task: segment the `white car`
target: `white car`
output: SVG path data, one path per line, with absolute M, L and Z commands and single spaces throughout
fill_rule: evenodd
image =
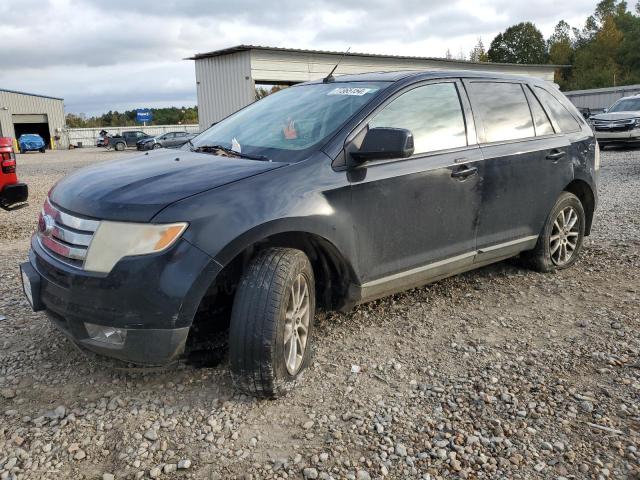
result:
M 589 117 L 595 133 L 595 135 L 600 146 L 616 144 L 640 144 L 640 95 L 633 95 L 635 96 L 624 97 L 619 100 L 603 113 Z

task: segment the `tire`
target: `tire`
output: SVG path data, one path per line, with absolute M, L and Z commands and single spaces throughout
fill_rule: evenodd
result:
M 568 268 L 576 262 L 580 254 L 583 244 L 586 218 L 583 206 L 578 197 L 569 192 L 562 192 L 546 220 L 536 246 L 533 250 L 526 252 L 522 255 L 529 267 L 540 272 L 549 272 Z M 558 227 L 562 225 L 561 212 L 564 216 L 565 222 L 572 227 L 568 231 L 558 232 Z M 567 256 L 563 254 L 563 247 Z M 575 218 L 575 223 L 570 224 Z M 575 243 L 571 240 L 575 238 Z
M 158 143 L 157 143 L 153 145 L 153 149 L 157 149 L 162 148 L 162 145 Z
M 114 149 L 117 151 L 124 151 L 125 149 L 125 144 L 122 142 L 118 142 L 114 145 Z
M 42 148 L 38 150 L 42 153 L 45 153 L 46 150 L 44 146 L 43 148 Z
M 302 251 L 288 248 L 269 248 L 258 253 L 252 260 L 242 277 L 234 298 L 229 335 L 229 352 L 231 373 L 234 385 L 241 392 L 261 398 L 276 398 L 291 390 L 311 360 L 313 345 L 313 324 L 315 309 L 315 285 L 312 267 L 307 257 Z M 297 310 L 294 305 L 298 285 L 303 293 L 305 284 L 307 293 L 299 296 L 303 309 Z M 294 343 L 298 349 L 303 344 L 303 355 L 291 355 L 291 348 Z M 285 343 L 285 334 L 289 335 L 289 341 Z M 301 315 L 305 305 L 307 313 Z M 304 337 L 304 322 L 307 326 Z M 295 321 L 300 316 L 300 322 Z

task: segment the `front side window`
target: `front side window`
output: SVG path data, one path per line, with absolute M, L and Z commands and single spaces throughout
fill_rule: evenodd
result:
M 562 133 L 578 132 L 581 128 L 579 124 L 564 105 L 561 104 L 559 100 L 545 89 L 535 86 L 535 92 L 536 94 L 547 108 Z
M 215 145 L 238 149 L 243 153 L 264 156 L 272 160 L 292 162 L 306 158 L 310 152 L 332 136 L 357 112 L 365 105 L 374 99 L 390 83 L 386 82 L 329 82 L 295 86 L 278 91 L 233 114 L 210 128 L 191 141 L 195 148 Z
M 410 130 L 414 136 L 415 154 L 467 146 L 465 123 L 457 90 L 455 83 L 445 83 L 431 84 L 415 88 L 401 95 L 383 108 L 369 123 L 370 128 L 383 127 L 402 128 Z
M 479 82 L 470 82 L 469 87 L 469 95 L 474 113 L 480 120 L 480 125 L 484 128 L 479 134 L 482 143 L 486 143 L 522 139 L 536 136 L 535 135 L 532 117 L 526 97 L 521 85 L 517 83 Z

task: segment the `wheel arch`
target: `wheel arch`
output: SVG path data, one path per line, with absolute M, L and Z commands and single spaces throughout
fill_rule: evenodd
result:
M 590 185 L 586 181 L 579 179 L 575 179 L 567 185 L 563 190 L 575 194 L 581 202 L 585 211 L 585 236 L 590 235 L 595 209 L 595 195 Z

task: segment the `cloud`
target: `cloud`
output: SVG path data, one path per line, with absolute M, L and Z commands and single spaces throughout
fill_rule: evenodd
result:
M 0 4 L 0 18 L 4 19 L 0 33 L 0 87 L 37 92 L 64 97 L 67 111 L 97 113 L 110 109 L 189 102 L 194 104 L 196 95 L 193 63 L 182 59 L 198 52 L 205 52 L 244 43 L 248 44 L 341 51 L 350 46 L 353 52 L 377 53 L 422 56 L 443 56 L 446 51 L 468 53 L 481 35 L 487 47 L 494 35 L 510 25 L 525 20 L 534 21 L 547 37 L 561 18 L 579 27 L 595 7 L 594 0 L 576 0 L 560 3 L 550 0 L 515 2 L 511 0 L 454 0 L 446 3 L 439 0 L 354 0 L 347 2 L 340 0 L 284 0 L 270 4 L 260 0 L 213 1 L 209 0 L 61 0 L 3 0 Z

